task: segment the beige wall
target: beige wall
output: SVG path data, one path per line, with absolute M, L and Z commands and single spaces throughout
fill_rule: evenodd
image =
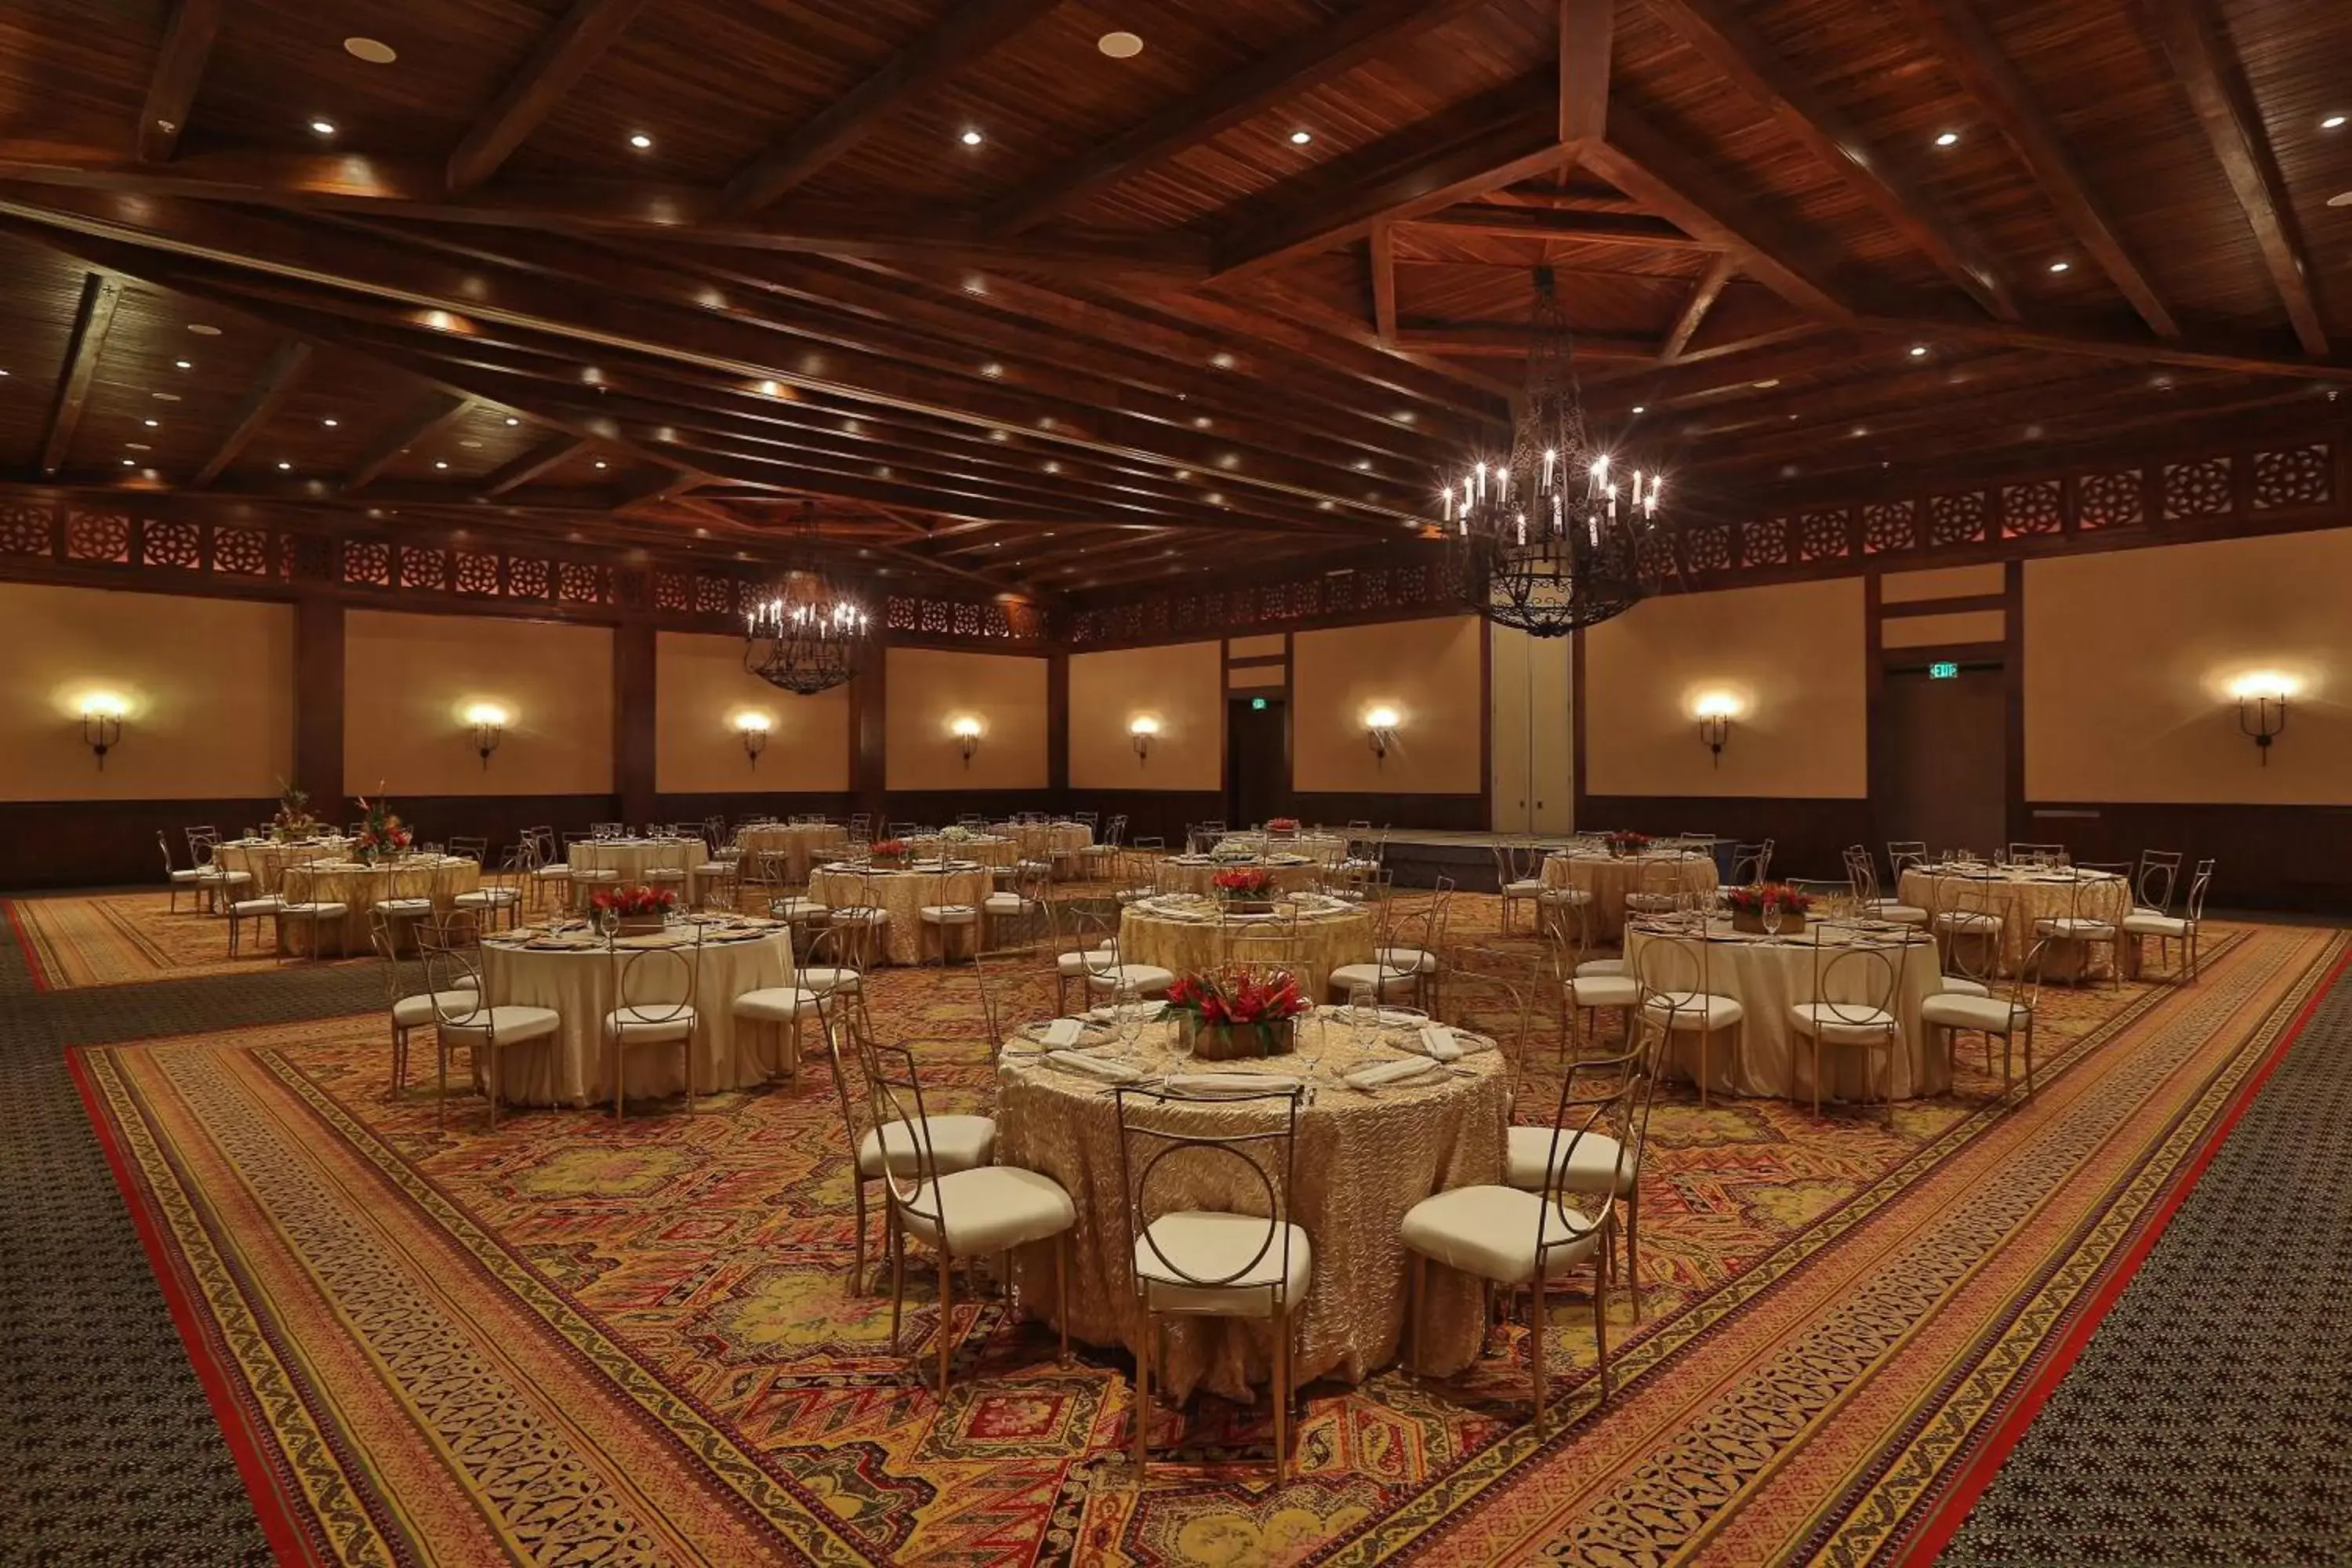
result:
M 482 616 L 449 616 L 352 610 L 346 615 L 345 788 L 356 795 L 382 788 L 391 795 L 608 794 L 614 789 L 613 637 L 608 628 Z M 495 702 L 511 715 L 501 743 L 485 770 L 470 745 L 463 710 L 475 702 Z
M 2006 614 L 2000 609 L 1884 617 L 1881 626 L 1881 643 L 1886 648 L 1916 648 L 2002 642 L 2006 633 Z
M 0 626 L 5 626 L 8 657 L 0 678 L 0 800 L 269 798 L 292 766 L 293 613 L 291 605 L 0 583 Z M 95 690 L 114 693 L 129 704 L 121 739 L 100 772 L 80 732 L 81 700 Z
M 892 790 L 1043 789 L 1048 784 L 1046 661 L 1044 658 L 975 654 L 922 648 L 893 647 L 887 649 L 887 787 Z M 976 717 L 984 728 L 978 749 L 967 766 L 949 729 L 954 718 Z
M 1885 603 L 1903 603 L 1944 598 L 2000 595 L 2005 589 L 2005 568 L 2000 562 L 1982 564 L 1884 574 L 1881 582 L 1881 598 Z
M 2352 530 L 2067 556 L 2028 563 L 2025 568 L 2026 791 L 2035 801 L 2352 804 Z M 2303 683 L 2264 768 L 2253 742 L 2240 734 L 2229 682 L 2256 668 L 2283 671 Z
M 1299 632 L 1293 638 L 1291 703 L 1294 788 L 1301 792 L 1477 793 L 1481 787 L 1484 742 L 1483 619 L 1467 616 Z M 1380 705 L 1395 709 L 1402 721 L 1385 761 L 1376 758 L 1368 742 L 1364 714 Z
M 1690 595 L 1661 595 L 1585 634 L 1585 788 L 1593 795 L 1852 798 L 1867 795 L 1867 695 L 1861 578 Z M 1698 736 L 1693 705 L 1709 691 L 1730 691 L 1743 705 L 1717 768 Z
M 846 791 L 850 786 L 850 697 L 845 685 L 809 697 L 783 691 L 743 669 L 744 640 L 739 636 L 663 632 L 656 637 L 656 790 L 667 794 Z M 747 713 L 765 716 L 770 723 L 767 742 L 754 767 L 745 752 L 737 720 Z
M 1069 659 L 1069 783 L 1074 789 L 1220 790 L 1223 780 L 1223 645 L 1213 641 L 1072 655 Z M 1149 716 L 1160 724 L 1147 760 L 1138 760 L 1129 725 L 1138 716 Z

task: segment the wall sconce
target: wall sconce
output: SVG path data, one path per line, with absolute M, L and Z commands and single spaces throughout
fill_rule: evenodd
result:
M 975 718 L 967 716 L 954 719 L 950 724 L 950 733 L 955 739 L 964 763 L 967 768 L 979 745 L 982 733 L 982 723 Z
M 491 753 L 499 747 L 509 716 L 506 710 L 494 704 L 478 703 L 467 708 L 464 718 L 471 729 L 471 742 L 480 758 L 486 772 Z
M 735 716 L 734 723 L 751 768 L 756 772 L 757 759 L 767 744 L 772 725 L 771 716 L 763 712 L 747 711 Z
M 1129 730 L 1132 744 L 1140 764 L 1147 762 L 1150 750 L 1160 731 L 1160 725 L 1156 719 L 1147 716 L 1139 716 L 1130 720 Z
M 2231 694 L 2237 700 L 2239 723 L 2242 732 L 2255 740 L 2262 766 L 2266 766 L 2269 749 L 2274 737 L 2283 731 L 2287 719 L 2288 701 L 2297 685 L 2291 678 L 2273 671 L 2258 671 L 2241 677 L 2231 685 Z
M 1378 707 L 1367 712 L 1365 720 L 1369 742 L 1377 758 L 1383 761 L 1390 748 L 1393 745 L 1401 721 L 1396 710 L 1387 707 Z
M 82 738 L 95 754 L 99 770 L 103 771 L 107 752 L 120 742 L 122 721 L 129 708 L 125 700 L 115 693 L 92 693 L 83 700 L 81 710 Z
M 1739 714 L 1740 705 L 1737 699 L 1727 693 L 1707 693 L 1700 697 L 1694 706 L 1700 739 L 1710 750 L 1712 765 L 1719 767 L 1720 752 L 1727 739 L 1730 721 Z

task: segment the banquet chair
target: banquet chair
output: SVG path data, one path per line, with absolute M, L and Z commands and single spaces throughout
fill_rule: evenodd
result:
M 2169 915 L 2183 857 L 2179 851 L 2143 850 L 2133 884 L 2133 905 L 2130 914 Z
M 1440 908 L 1433 902 L 1399 914 L 1396 904 L 1383 905 L 1371 960 L 1334 966 L 1327 979 L 1327 994 L 1335 1001 L 1349 1002 L 1359 989 L 1369 989 L 1379 1004 L 1423 995 L 1426 976 L 1421 961 L 1432 952 Z
M 1108 988 L 1115 992 L 1119 983 L 1113 973 L 1118 966 L 1115 927 L 1108 916 L 1077 905 L 1048 905 L 1048 944 L 1055 952 L 1055 974 L 1057 1014 L 1066 1016 L 1070 1012 L 1067 989 L 1073 981 L 1081 983 L 1081 995 L 1090 994 L 1092 978 L 1098 974 L 1111 976 Z
M 1305 1090 L 1297 1080 L 1267 1079 L 1265 1092 L 1218 1100 L 1221 1131 L 1205 1131 L 1196 1101 L 1161 1087 L 1118 1085 L 1114 1091 L 1120 1134 L 1121 1206 L 1126 1217 L 1137 1325 L 1134 1413 L 1136 1485 L 1141 1490 L 1148 1464 L 1153 1367 L 1164 1351 L 1164 1318 L 1176 1317 L 1235 1318 L 1266 1322 L 1272 1340 L 1271 1387 L 1276 1486 L 1287 1482 L 1293 1387 L 1294 1314 L 1308 1294 L 1314 1249 L 1308 1231 L 1290 1219 L 1298 1119 Z
M 1454 1188 L 1418 1202 L 1402 1217 L 1400 1237 L 1412 1256 L 1406 1308 L 1409 1344 L 1406 1364 L 1417 1373 L 1422 1362 L 1421 1330 L 1427 1297 L 1427 1265 L 1433 1261 L 1530 1296 L 1528 1343 L 1535 1426 L 1542 1424 L 1549 1384 L 1546 1357 L 1549 1288 L 1587 1261 L 1594 1266 L 1591 1302 L 1600 1403 L 1605 1406 L 1611 1392 L 1606 1323 L 1615 1206 L 1605 1198 L 1596 1215 L 1570 1204 L 1571 1182 L 1600 1194 L 1616 1194 L 1627 1180 L 1629 1140 L 1606 1131 L 1632 1127 L 1635 1096 L 1643 1079 L 1643 1047 L 1632 1044 L 1617 1055 L 1569 1064 L 1539 1152 L 1528 1146 L 1535 1169 L 1544 1173 L 1540 1188 L 1495 1183 Z
M 1217 963 L 1222 966 L 1244 968 L 1261 973 L 1275 971 L 1295 972 L 1300 963 L 1302 943 L 1297 904 L 1277 907 L 1271 916 L 1240 918 L 1222 912 L 1217 930 Z
M 434 998 L 436 1043 L 436 1126 L 446 1118 L 449 1059 L 452 1048 L 467 1049 L 487 1100 L 491 1131 L 497 1128 L 501 1051 L 559 1035 L 562 1026 L 561 1016 L 550 1007 L 490 1004 L 474 955 L 478 950 L 466 945 L 466 934 L 453 922 L 428 920 L 416 929 L 417 943 L 424 961 L 426 994 Z
M 373 909 L 369 915 L 370 944 L 379 962 L 392 1035 L 392 1094 L 396 1098 L 404 1088 L 412 1031 L 435 1024 L 446 1002 L 448 1006 L 469 1005 L 478 998 L 452 994 L 447 999 L 429 990 L 412 990 L 400 952 L 401 931 L 398 923 Z
M 530 849 L 531 863 L 529 902 L 534 913 L 551 905 L 560 909 L 570 908 L 572 868 L 558 853 L 556 835 L 551 826 L 524 828 L 523 840 Z
M 2035 863 L 2062 867 L 2069 863 L 2068 849 L 2062 844 L 2011 842 L 2006 847 L 2008 860 L 2012 864 Z
M 1548 920 L 1544 930 L 1564 1055 L 1579 1055 L 1583 1026 L 1589 1016 L 1592 1038 L 1599 1039 L 1600 1014 L 1612 1011 L 1620 1014 L 1629 1043 L 1633 1037 L 1641 997 L 1638 984 L 1622 960 L 1587 961 L 1586 925 L 1572 934 L 1565 919 Z
M 1050 893 L 1049 881 L 1034 871 L 1017 872 L 1008 889 L 988 893 L 982 901 L 982 930 L 979 945 L 1034 952 L 1045 938 L 1045 907 Z
M 183 868 L 175 867 L 166 834 L 160 828 L 157 832 L 158 844 L 166 875 L 169 892 L 169 912 L 176 914 L 177 900 L 184 889 L 200 899 L 203 895 L 200 885 L 205 879 L 205 871 L 199 865 Z
M 1547 889 L 1540 874 L 1545 852 L 1532 841 L 1496 844 L 1493 847 L 1497 886 L 1501 900 L 1499 920 L 1501 934 L 1510 934 L 1514 907 L 1524 902 L 1535 907 L 1535 918 L 1540 920 L 1541 900 Z
M 227 921 L 227 956 L 232 960 L 238 957 L 243 922 L 249 920 L 259 925 L 265 921 L 272 922 L 275 948 L 274 956 L 282 956 L 284 931 L 279 918 L 286 907 L 283 896 L 277 894 L 257 894 L 250 897 L 231 897 L 225 906 L 215 903 L 215 910 L 225 909 Z
M 1821 1117 L 1823 1046 L 1839 1052 L 1857 1050 L 1864 1054 L 1865 1097 L 1870 1054 L 1883 1051 L 1886 1063 L 1886 1114 L 1890 1130 L 1894 1122 L 1894 1057 L 1902 1027 L 1895 1011 L 1901 947 L 1874 940 L 1860 928 L 1818 920 L 1811 924 L 1811 951 L 1810 998 L 1789 1005 L 1789 1026 L 1811 1046 L 1813 1116 Z M 1792 1052 L 1788 1097 L 1793 1103 L 1797 1091 Z
M 739 893 L 740 861 L 736 858 L 714 857 L 697 867 L 691 885 L 690 906 L 698 910 L 732 914 L 740 912 Z
M 1102 833 L 1092 842 L 1080 847 L 1077 853 L 1080 865 L 1087 872 L 1088 881 L 1108 875 L 1115 875 L 1120 864 L 1125 837 L 1129 819 L 1124 813 L 1111 816 Z
M 825 930 L 838 930 L 846 932 L 835 949 L 837 961 L 862 972 L 882 963 L 882 933 L 891 919 L 877 892 L 870 861 L 851 875 L 845 901 L 833 903 L 828 910 Z M 837 898 L 843 893 L 843 871 L 832 872 L 829 891 Z
M 1126 992 L 1139 998 L 1163 998 L 1177 978 L 1171 970 L 1157 965 L 1129 962 L 1121 952 L 1117 927 L 1104 917 L 1080 908 L 1072 911 L 1076 931 L 1076 951 L 1065 950 L 1057 938 L 1056 966 L 1057 1004 L 1063 986 L 1071 976 L 1071 960 L 1076 960 L 1075 978 L 1081 978 L 1089 1005 L 1098 998 L 1112 999 Z
M 1930 893 L 1934 910 L 1931 928 L 1939 947 L 1939 966 L 1946 974 L 1957 973 L 1970 980 L 1987 981 L 1999 971 L 2003 942 L 2004 919 L 1993 910 L 1993 883 L 1965 874 L 1945 873 L 1935 878 Z
M 952 872 L 943 859 L 935 879 L 931 900 L 919 907 L 918 912 L 921 926 L 917 949 L 919 960 L 936 931 L 940 964 L 949 963 L 953 943 L 950 932 L 960 930 L 971 930 L 977 944 L 982 919 L 980 905 L 950 900 Z
M 1926 869 L 1929 857 L 1926 841 L 1889 841 L 1886 847 L 1890 876 L 1898 889 L 1902 874 L 1907 869 Z
M 2075 865 L 2076 880 L 2070 885 L 2066 915 L 2037 917 L 2032 924 L 2035 936 L 2048 939 L 2053 951 L 2080 956 L 2072 970 L 2074 983 L 2079 984 L 2091 979 L 2093 950 L 2105 946 L 2108 953 L 2108 973 L 2112 989 L 2121 989 L 2121 946 L 2124 940 L 2123 924 L 2131 911 L 2132 864 L 2084 861 Z
M 2193 984 L 2200 974 L 2200 949 L 2203 909 L 2216 863 L 2212 858 L 2199 860 L 2192 874 L 2183 912 L 2179 917 L 2147 910 L 2136 910 L 2123 918 L 2124 938 L 2137 943 L 2148 935 L 2159 939 L 2159 962 L 2168 959 L 2171 942 L 2182 943 L 2185 977 Z
M 1375 960 L 1384 967 L 1408 969 L 1414 977 L 1414 1005 L 1430 1013 L 1435 1009 L 1444 975 L 1443 957 L 1456 885 L 1451 877 L 1437 877 L 1431 891 L 1429 908 L 1432 917 L 1416 942 L 1410 943 L 1383 939 L 1375 948 Z
M 690 942 L 682 947 L 667 946 L 623 951 L 618 934 L 607 935 L 605 951 L 612 979 L 614 1005 L 602 1019 L 602 1038 L 609 1052 L 615 1122 L 623 1121 L 626 1059 L 632 1048 L 675 1046 L 680 1052 L 687 1114 L 692 1116 L 695 1098 L 693 1055 L 700 1021 L 694 1002 L 700 976 L 704 927 L 696 923 Z M 678 993 L 673 997 L 657 994 L 667 990 Z M 740 1015 L 745 997 L 734 1003 Z
M 482 862 L 474 889 L 449 889 L 446 897 L 448 908 L 478 915 L 481 930 L 513 929 L 520 921 L 525 897 L 525 882 L 530 872 L 530 852 L 520 844 L 507 847 L 495 868 Z M 441 896 L 442 889 L 436 887 L 436 897 Z
M 1922 929 L 1927 924 L 1929 914 L 1927 909 L 1902 903 L 1897 898 L 1882 895 L 1874 861 L 1867 847 L 1859 844 L 1848 847 L 1844 853 L 1852 900 L 1857 916 Z
M 1698 1047 L 1696 1079 L 1702 1110 L 1708 1104 L 1710 1048 L 1713 1037 L 1728 1029 L 1733 1033 L 1734 1059 L 1738 1060 L 1745 1043 L 1745 1007 L 1739 1000 L 1714 990 L 1713 944 L 1706 939 L 1667 932 L 1648 935 L 1634 960 L 1634 979 L 1639 988 L 1643 1026 L 1664 1031 L 1659 1049 L 1670 1047 L 1680 1035 L 1695 1035 Z
M 600 831 L 589 834 L 565 833 L 564 837 L 564 861 L 568 873 L 565 884 L 568 907 L 575 909 L 581 904 L 584 894 L 590 894 L 599 888 L 616 886 L 622 879 L 617 868 L 583 867 L 573 863 L 573 852 L 579 845 L 605 842 L 607 836 Z
M 2034 1094 L 2033 1018 L 2050 939 L 2036 939 L 2010 978 L 2006 992 L 1979 996 L 1944 991 L 1923 1000 L 1920 1014 L 1922 1027 L 1945 1030 L 1956 1059 L 1958 1036 L 1966 1031 L 1984 1036 L 1988 1071 L 1991 1039 L 2000 1037 L 2003 1048 L 2003 1097 L 2009 1093 L 2012 1083 L 2012 1046 L 2021 1044 L 2024 1058 L 2027 1098 Z
M 1068 1234 L 1076 1222 L 1076 1207 L 1067 1193 L 1049 1177 L 1018 1167 L 985 1163 L 985 1157 L 960 1166 L 947 1145 L 948 1120 L 928 1115 L 912 1053 L 902 1046 L 881 1046 L 864 1029 L 851 1030 L 866 1083 L 866 1138 L 860 1138 L 862 1175 L 869 1137 L 885 1190 L 892 1283 L 891 1350 L 899 1352 L 908 1241 L 911 1239 L 930 1247 L 937 1259 L 938 1300 L 935 1332 L 940 1397 L 945 1399 L 955 1338 L 951 1268 L 958 1258 L 976 1259 L 1038 1241 L 1054 1241 L 1057 1302 L 1066 1298 Z M 1068 1313 L 1060 1311 L 1061 1356 L 1066 1362 Z
M 276 909 L 267 911 L 275 921 L 278 960 L 301 956 L 293 951 L 289 940 L 289 922 L 306 928 L 309 956 L 315 962 L 323 959 L 323 938 L 331 928 L 337 937 L 339 951 L 344 947 L 343 923 L 349 913 L 348 902 L 320 898 L 315 868 L 324 858 L 320 851 L 297 851 L 283 873 Z M 289 888 L 298 889 L 306 896 L 299 900 L 289 896 Z
M 1137 839 L 1123 848 L 1117 860 L 1118 869 L 1113 899 L 1123 907 L 1158 892 L 1157 880 L 1160 864 L 1166 855 L 1165 842 L 1162 838 L 1149 837 Z
M 1727 879 L 1721 886 L 1727 888 L 1738 888 L 1756 885 L 1767 881 L 1775 842 L 1768 838 L 1758 843 L 1739 843 L 1735 845 Z
M 1634 867 L 1634 887 L 1624 895 L 1623 910 L 1627 918 L 1674 914 L 1685 907 L 1686 891 L 1680 854 L 1655 853 L 1643 856 Z

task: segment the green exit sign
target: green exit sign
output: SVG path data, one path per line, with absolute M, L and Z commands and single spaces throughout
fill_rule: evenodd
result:
M 1960 665 L 1955 661 L 1934 661 L 1928 667 L 1927 672 L 1930 679 L 1956 679 L 1960 672 Z
M 1268 706 L 1268 700 L 1261 697 L 1252 699 L 1251 706 L 1254 710 L 1265 710 Z

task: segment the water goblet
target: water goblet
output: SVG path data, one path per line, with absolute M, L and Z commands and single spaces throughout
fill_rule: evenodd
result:
M 1780 900 L 1776 897 L 1766 900 L 1763 907 L 1760 922 L 1768 939 L 1777 939 L 1782 926 L 1782 911 Z
M 1379 1020 L 1379 1002 L 1376 988 L 1369 984 L 1357 984 L 1350 988 L 1348 1005 L 1348 1016 L 1355 1046 L 1360 1052 L 1367 1048 L 1377 1030 Z

